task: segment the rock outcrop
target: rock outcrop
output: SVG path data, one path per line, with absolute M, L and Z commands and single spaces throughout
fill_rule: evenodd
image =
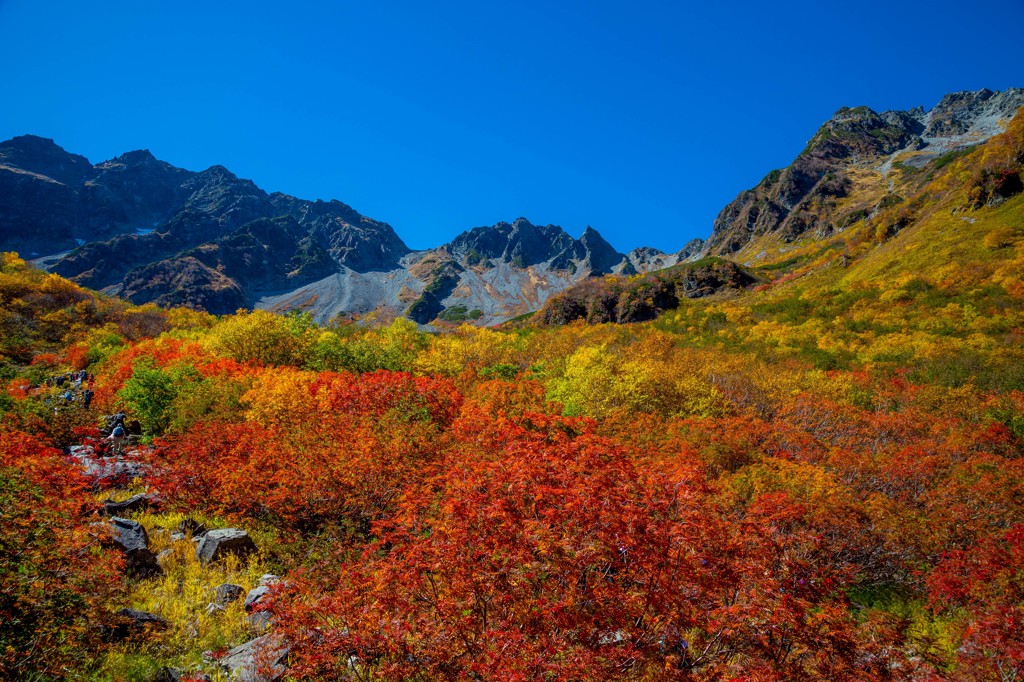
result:
M 640 322 L 654 319 L 664 311 L 678 307 L 680 300 L 701 298 L 723 292 L 740 290 L 756 282 L 754 276 L 733 262 L 715 258 L 676 266 L 637 278 L 618 278 L 607 281 L 594 279 L 581 282 L 549 300 L 539 314 L 540 322 L 548 324 L 564 324 L 583 319 L 589 323 L 621 323 Z
M 221 667 L 230 675 L 231 679 L 241 682 L 272 682 L 283 677 L 287 670 L 284 661 L 290 650 L 289 645 L 279 636 L 269 633 L 231 649 L 220 661 Z

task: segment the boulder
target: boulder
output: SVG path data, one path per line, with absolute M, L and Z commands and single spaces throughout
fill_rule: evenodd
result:
M 155 614 L 134 609 L 124 608 L 116 612 L 111 623 L 102 629 L 103 639 L 108 642 L 119 642 L 134 638 L 142 637 L 154 632 L 165 630 L 168 626 L 167 621 Z
M 139 577 L 148 577 L 158 575 L 162 573 L 156 557 L 148 547 L 148 538 L 144 526 L 134 521 L 118 517 L 113 517 L 110 522 L 113 544 L 125 555 L 127 572 L 131 575 Z
M 289 646 L 283 638 L 278 635 L 268 634 L 257 638 L 232 649 L 220 660 L 220 664 L 231 677 L 239 682 L 272 682 L 283 677 L 287 669 L 283 662 L 290 650 Z
M 203 536 L 197 547 L 197 556 L 204 565 L 231 554 L 244 558 L 258 550 L 256 545 L 246 532 L 239 529 L 228 528 L 209 531 Z
M 269 586 L 265 585 L 261 585 L 249 591 L 244 602 L 244 607 L 247 612 L 252 612 L 253 608 L 257 605 L 270 590 Z
M 95 489 L 114 487 L 126 488 L 133 480 L 145 477 L 149 472 L 149 466 L 139 460 L 135 454 L 127 454 L 118 459 L 104 459 L 91 444 L 90 445 L 72 446 L 68 449 L 69 455 L 78 463 L 91 486 Z
M 118 516 L 125 513 L 140 511 L 154 507 L 158 507 L 160 502 L 158 498 L 152 495 L 139 493 L 123 501 L 118 502 L 108 499 L 103 502 L 104 507 L 101 513 L 106 516 Z
M 266 611 L 259 611 L 248 616 L 247 620 L 250 628 L 255 634 L 261 634 L 266 632 L 270 629 L 273 619 L 272 613 Z
M 241 597 L 244 591 L 243 587 L 235 584 L 225 583 L 214 588 L 216 604 L 223 607 L 235 601 Z

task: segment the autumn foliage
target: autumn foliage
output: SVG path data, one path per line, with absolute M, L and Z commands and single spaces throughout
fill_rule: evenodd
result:
M 1024 116 L 1007 135 L 913 180 L 920 202 L 886 209 L 825 245 L 794 245 L 794 265 L 754 269 L 766 284 L 755 291 L 697 300 L 676 296 L 673 309 L 644 324 L 515 325 L 503 330 L 462 327 L 435 335 L 401 319 L 385 327 L 313 323 L 310 315 L 255 312 L 217 318 L 193 311 L 133 307 L 31 269 L 11 254 L 0 263 L 0 416 L 0 678 L 87 676 L 104 663 L 183 661 L 205 671 L 241 638 L 224 636 L 207 652 L 184 629 L 144 652 L 98 638 L 94 624 L 126 604 L 120 559 L 101 547 L 90 529 L 99 501 L 59 448 L 97 435 L 98 413 L 125 410 L 142 428 L 135 456 L 151 468 L 135 489 L 158 493 L 174 526 L 187 517 L 249 529 L 261 542 L 260 560 L 285 576 L 255 610 L 273 614 L 273 632 L 292 647 L 286 663 L 294 679 L 425 680 L 1014 680 L 1024 672 L 1024 307 L 1024 197 L 1016 191 Z M 614 288 L 616 304 L 653 317 L 665 304 L 641 279 L 591 283 L 590 306 Z M 90 372 L 94 407 L 65 402 L 46 378 L 82 367 Z M 198 581 L 204 575 L 189 544 L 177 553 Z M 191 590 L 204 609 L 212 598 L 213 583 Z M 172 582 L 160 587 L 178 596 L 186 587 Z M 885 243 L 865 235 L 881 224 Z M 203 619 L 229 618 L 213 607 Z

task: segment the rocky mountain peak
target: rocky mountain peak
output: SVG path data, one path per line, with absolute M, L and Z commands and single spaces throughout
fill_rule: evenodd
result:
M 859 158 L 887 154 L 908 144 L 915 135 L 913 119 L 908 116 L 900 116 L 890 112 L 883 116 L 865 106 L 851 108 L 845 107 L 838 110 L 817 132 L 802 155 L 815 155 L 831 159 L 854 157 Z
M 111 165 L 136 166 L 145 166 L 162 164 L 164 163 L 157 160 L 147 148 L 142 150 L 136 150 L 124 153 L 98 166 L 99 167 Z
M 92 165 L 85 157 L 67 152 L 51 139 L 32 135 L 22 135 L 0 143 L 0 164 L 42 175 L 64 184 L 75 184 L 83 182 L 93 174 Z
M 582 245 L 584 259 L 586 266 L 592 274 L 610 273 L 614 268 L 624 262 L 629 262 L 625 255 L 620 253 L 593 228 L 588 225 L 578 241 Z
M 922 137 L 931 138 L 954 137 L 974 133 L 985 138 L 992 136 L 1001 130 L 1001 123 L 1014 116 L 1017 109 L 1024 104 L 1024 88 L 1010 88 L 1004 91 L 996 92 L 986 89 L 951 93 L 944 96 L 936 106 L 927 113 L 926 126 Z
M 787 168 L 770 172 L 756 187 L 743 192 L 719 213 L 704 251 L 714 255 L 732 254 L 759 236 L 771 234 L 787 242 L 808 234 L 824 236 L 840 228 L 830 220 L 832 208 L 852 191 L 855 183 L 853 169 L 857 168 L 886 173 L 901 154 L 900 161 L 909 166 L 921 167 L 938 156 L 982 142 L 1003 130 L 1006 123 L 1024 103 L 1024 90 L 1015 88 L 997 92 L 986 89 L 946 94 L 933 109 L 926 112 L 920 107 L 905 111 L 887 111 L 880 114 L 865 106 L 840 108 L 813 136 L 806 147 Z

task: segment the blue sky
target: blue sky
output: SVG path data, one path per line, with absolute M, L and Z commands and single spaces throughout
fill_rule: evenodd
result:
M 466 228 L 524 216 L 535 222 L 560 224 L 577 237 L 589 223 L 622 251 L 643 244 L 674 251 L 694 236 L 706 236 L 719 209 L 773 168 L 787 165 L 824 120 L 840 106 L 865 104 L 878 110 L 933 106 L 946 91 L 1024 87 L 1019 30 L 1024 24 L 1024 1 L 1014 0 L 965 6 L 962 2 L 754 3 L 609 2 L 283 1 L 156 2 L 0 0 L 0 140 L 28 132 L 50 138 L 95 162 L 141 147 L 176 165 L 197 170 L 219 163 L 266 189 L 308 198 L 339 198 L 366 215 L 389 222 L 414 249 L 439 245 Z

